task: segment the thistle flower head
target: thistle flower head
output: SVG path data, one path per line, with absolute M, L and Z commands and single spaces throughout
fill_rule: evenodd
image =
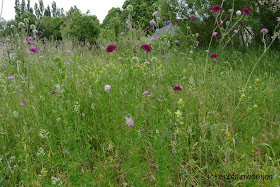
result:
M 127 8 L 127 9 L 130 13 L 131 11 L 132 13 L 133 7 L 132 5 L 128 5 Z
M 219 56 L 215 53 L 211 54 L 210 58 L 217 58 Z
M 24 22 L 27 23 L 29 22 L 29 19 L 28 18 L 24 18 Z
M 151 51 L 150 47 L 148 46 L 150 45 L 145 44 L 140 47 L 141 48 L 145 51 L 143 52 L 147 52 L 147 53 Z
M 30 28 L 32 30 L 36 29 L 36 27 L 33 23 L 32 25 L 31 23 Z
M 126 119 L 125 124 L 126 125 L 129 127 L 129 130 L 131 126 L 132 128 L 134 125 L 134 120 L 131 118 L 125 117 L 125 121 Z
M 114 45 L 109 45 L 106 49 L 107 53 L 112 52 L 115 50 L 116 50 L 116 46 Z
M 132 57 L 131 61 L 135 63 L 139 63 L 139 58 L 137 57 Z
M 24 27 L 24 23 L 22 22 L 20 22 L 19 25 L 20 28 L 23 28 Z
M 262 32 L 264 34 L 268 33 L 268 29 L 264 28 L 259 32 Z
M 241 13 L 243 13 L 245 15 L 249 15 L 249 9 L 247 8 L 243 8 L 242 10 L 241 8 Z
M 109 85 L 105 85 L 104 90 L 105 91 L 109 93 L 109 91 L 111 88 L 111 86 Z
M 152 26 L 156 24 L 156 22 L 153 18 L 150 22 L 151 27 Z
M 236 13 L 237 15 L 241 15 L 242 13 L 239 9 Z

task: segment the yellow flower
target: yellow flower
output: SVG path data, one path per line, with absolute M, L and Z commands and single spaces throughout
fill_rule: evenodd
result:
M 245 98 L 247 96 L 244 94 L 242 94 L 242 98 Z
M 98 82 L 98 80 L 97 80 L 93 83 L 97 84 Z
M 178 102 L 179 105 L 180 103 L 180 105 L 184 103 L 183 99 L 180 98 Z
M 254 106 L 253 104 L 253 108 L 257 109 L 258 107 L 256 103 Z

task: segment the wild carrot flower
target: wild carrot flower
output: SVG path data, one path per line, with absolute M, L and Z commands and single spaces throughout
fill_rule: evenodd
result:
M 156 57 L 152 57 L 151 60 L 153 62 L 157 62 L 157 58 Z
M 104 90 L 105 91 L 109 93 L 109 91 L 111 88 L 111 86 L 109 85 L 105 85 Z
M 73 53 L 69 50 L 67 50 L 66 53 L 70 54 Z
M 262 32 L 264 34 L 268 33 L 268 29 L 264 28 L 259 32 Z
M 152 26 L 156 24 L 156 22 L 153 18 L 150 22 L 151 27 Z
M 126 121 L 125 122 L 125 126 L 126 124 L 129 128 L 129 130 L 131 126 L 132 128 L 134 125 L 134 120 L 131 118 L 125 117 Z
M 238 34 L 238 30 L 234 30 L 234 32 L 233 30 L 234 34 L 238 35 L 236 34 Z
M 245 15 L 249 15 L 249 9 L 248 8 L 244 8 L 240 10 L 242 11 L 241 12 Z
M 150 93 L 148 91 L 144 91 L 143 95 L 148 95 Z
M 173 89 L 176 91 L 182 91 L 181 87 L 179 86 L 175 86 Z
M 195 15 L 193 14 L 191 14 L 190 17 L 191 19 L 195 19 Z
M 242 13 L 239 9 L 236 13 L 237 15 L 241 15 Z
M 29 52 L 30 51 L 34 53 L 38 53 L 38 50 L 35 48 L 29 48 Z
M 143 48 L 144 52 L 148 52 L 147 53 L 151 51 L 150 47 L 148 46 L 150 45 L 145 44 L 143 45 L 139 48 Z
M 219 32 L 214 32 L 213 35 L 213 37 L 216 37 L 218 33 Z
M 8 80 L 11 80 L 15 78 L 12 76 L 10 76 L 9 75 Z
M 109 45 L 106 49 L 107 53 L 112 52 L 115 50 L 116 50 L 116 46 L 114 45 Z

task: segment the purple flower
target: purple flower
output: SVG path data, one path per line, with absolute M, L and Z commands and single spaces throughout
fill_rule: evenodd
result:
M 38 30 L 34 29 L 33 28 L 32 32 L 38 34 L 39 33 Z
M 213 35 L 213 37 L 216 37 L 218 33 L 219 32 L 214 32 Z
M 10 76 L 9 75 L 8 80 L 11 80 L 15 78 L 12 76 Z
M 158 12 L 157 11 L 153 13 L 152 16 L 155 16 Z
M 150 41 L 153 42 L 155 41 L 155 37 L 152 37 Z
M 280 22 L 280 17 L 277 17 L 277 21 Z
M 211 54 L 210 58 L 217 58 L 219 56 L 215 53 Z
M 45 50 L 41 49 L 39 50 L 43 52 Z
M 268 29 L 264 28 L 259 32 L 262 32 L 264 34 L 268 33 Z
M 38 20 L 35 20 L 35 24 L 37 25 L 38 24 Z
M 182 91 L 181 87 L 177 86 L 176 85 L 173 89 L 176 91 Z
M 56 94 L 57 92 L 53 90 L 52 93 L 52 94 Z
M 149 91 L 144 91 L 143 95 L 148 95 L 149 93 Z
M 34 37 L 31 36 L 27 37 L 27 40 L 32 40 L 33 38 Z
M 122 60 L 122 57 L 118 57 L 118 60 Z
M 23 78 L 20 74 L 19 77 L 20 79 L 24 79 Z
M 238 22 L 239 25 L 242 25 L 245 24 L 241 21 Z
M 240 10 L 242 11 L 241 12 L 245 15 L 249 15 L 249 9 L 248 8 L 244 8 Z
M 38 53 L 38 50 L 35 48 L 29 48 L 29 52 L 30 51 L 34 53 Z
M 229 18 L 230 18 L 230 14 L 226 14 L 226 17 Z
M 69 75 L 72 75 L 70 74 L 72 73 L 68 72 Z
M 220 25 L 224 23 L 223 22 L 222 20 L 218 20 L 216 23 L 216 25 Z
M 195 41 L 195 43 L 199 44 L 199 41 Z
M 210 51 L 208 50 L 204 51 L 207 53 Z
M 177 19 L 175 20 L 174 21 L 174 22 L 179 23 L 178 19 Z
M 215 5 L 217 6 L 211 7 L 210 6 L 209 11 L 212 10 L 216 12 L 218 11 L 222 12 L 222 8 L 218 5 Z
M 162 59 L 166 59 L 168 57 L 164 56 L 163 55 Z
M 172 22 L 170 21 L 171 20 L 167 21 L 167 25 L 168 25 Z
M 149 27 L 147 27 L 146 30 L 147 31 L 151 28 Z
M 21 102 L 20 100 L 20 104 L 26 104 L 26 101 L 22 100 Z
M 190 17 L 191 19 L 195 19 L 195 15 L 193 14 L 191 14 Z
M 125 125 L 128 125 L 129 129 L 131 129 L 129 128 L 134 126 L 134 120 L 131 118 L 125 117 L 126 121 L 125 120 Z
M 67 50 L 66 53 L 70 54 L 73 53 L 69 50 Z
M 176 45 L 178 43 L 180 42 L 177 40 L 175 40 Z
M 151 63 L 147 61 L 143 63 L 146 65 L 149 65 Z
M 23 93 L 23 90 L 17 90 L 21 93 Z
M 28 40 L 27 44 L 32 45 L 36 44 L 34 43 L 36 42 L 29 42 Z
M 109 45 L 106 49 L 107 53 L 110 52 L 114 52 L 112 51 L 116 50 L 116 46 L 114 45 Z
M 64 64 L 65 65 L 69 65 L 70 64 L 67 60 Z
M 148 52 L 147 53 L 151 51 L 150 47 L 148 46 L 150 45 L 145 44 L 143 45 L 139 48 L 143 48 L 144 52 Z
M 156 22 L 153 18 L 150 22 L 151 27 L 152 26 L 156 24 Z
M 238 34 L 238 30 L 234 30 L 234 32 L 233 30 L 234 34 L 238 35 L 236 34 Z

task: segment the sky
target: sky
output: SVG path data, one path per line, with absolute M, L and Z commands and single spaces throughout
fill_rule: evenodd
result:
M 96 15 L 100 22 L 101 24 L 108 12 L 112 7 L 119 7 L 121 8 L 125 1 L 126 0 L 55 0 L 55 1 L 57 5 L 57 8 L 63 8 L 65 12 L 66 11 L 67 11 L 71 8 L 69 7 L 76 5 L 78 9 L 79 9 L 83 12 L 81 13 L 86 13 L 87 10 L 90 10 L 90 14 Z M 4 0 L 0 0 L 0 6 L 1 8 L 2 1 L 4 1 L 2 16 L 5 20 L 7 20 L 14 19 L 15 15 L 14 4 L 15 6 L 15 0 Z M 49 4 L 51 8 L 51 4 L 54 0 L 43 0 L 45 8 Z M 34 6 L 37 1 L 38 4 L 38 0 L 30 0 L 31 7 L 34 9 Z M 24 1 L 27 2 L 27 0 Z

